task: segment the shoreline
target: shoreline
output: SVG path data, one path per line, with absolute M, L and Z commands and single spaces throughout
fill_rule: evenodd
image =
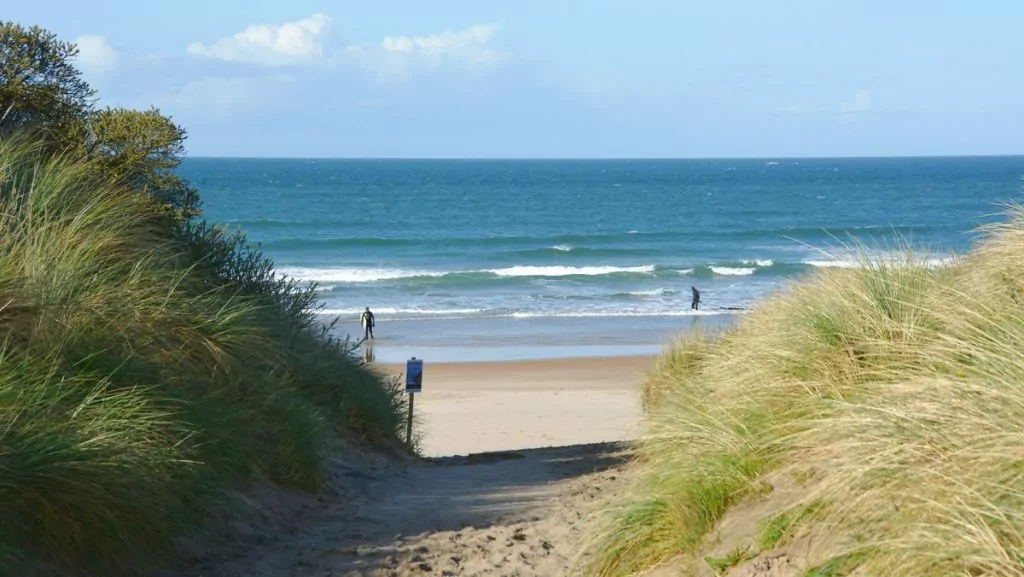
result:
M 654 317 L 641 320 L 626 318 L 566 318 L 536 319 L 527 323 L 517 320 L 497 319 L 431 320 L 378 322 L 375 339 L 366 343 L 357 352 L 378 365 L 403 363 L 413 357 L 436 363 L 494 362 L 617 357 L 655 356 L 681 335 L 698 329 L 715 330 L 733 325 L 738 315 L 717 315 L 704 317 Z M 356 340 L 362 339 L 361 331 L 357 333 L 347 324 L 335 328 L 335 334 L 341 338 L 354 335 Z
M 423 363 L 423 392 L 416 394 L 414 417 L 420 436 L 418 440 L 424 456 L 435 457 L 604 442 L 627 441 L 635 437 L 642 415 L 638 392 L 640 384 L 654 364 L 655 356 L 626 356 L 445 363 Z M 398 376 L 404 373 L 404 364 L 376 364 L 379 373 Z

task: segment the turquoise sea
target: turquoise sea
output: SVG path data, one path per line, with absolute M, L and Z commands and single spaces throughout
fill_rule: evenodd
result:
M 1000 202 L 1021 200 L 1024 157 L 973 157 L 963 158 L 693 160 L 388 160 L 188 159 L 180 172 L 200 188 L 207 219 L 245 230 L 274 259 L 281 274 L 318 282 L 326 316 L 338 316 L 341 334 L 361 334 L 357 314 L 367 305 L 377 314 L 376 360 L 399 360 L 411 355 L 438 361 L 506 359 L 572 355 L 648 353 L 657 350 L 666 339 L 696 323 L 723 322 L 796 277 L 817 267 L 851 266 L 856 258 L 841 246 L 852 235 L 880 254 L 892 249 L 896 234 L 929 251 L 921 256 L 935 265 L 970 246 L 976 226 L 999 218 Z M 689 310 L 691 285 L 702 291 L 703 305 L 698 313 Z

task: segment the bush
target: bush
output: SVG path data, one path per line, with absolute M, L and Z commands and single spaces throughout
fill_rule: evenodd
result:
M 324 304 L 318 301 L 315 283 L 304 283 L 277 275 L 272 261 L 255 246 L 251 245 L 241 231 L 230 232 L 203 222 L 188 222 L 181 227 L 177 240 L 185 249 L 185 263 L 191 263 L 198 276 L 211 286 L 220 287 L 260 304 L 260 324 L 270 330 L 287 357 L 287 364 L 292 370 L 293 386 L 326 412 L 334 426 L 356 433 L 362 438 L 378 444 L 387 444 L 402 434 L 405 397 L 398 381 L 382 381 L 382 377 L 368 368 L 352 354 L 357 345 L 332 335 L 337 319 L 325 324 L 319 316 Z M 342 375 L 349 386 L 339 387 L 336 380 Z

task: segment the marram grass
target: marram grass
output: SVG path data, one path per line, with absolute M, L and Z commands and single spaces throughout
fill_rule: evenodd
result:
M 864 256 L 860 268 L 820 270 L 764 302 L 715 341 L 686 338 L 665 352 L 644 388 L 646 431 L 637 443 L 636 482 L 630 495 L 607 512 L 590 537 L 591 563 L 584 573 L 601 576 L 633 576 L 670 560 L 692 576 L 711 570 L 705 558 L 720 520 L 739 504 L 763 501 L 774 505 L 758 523 L 762 530 L 750 543 L 754 553 L 798 541 L 806 575 L 885 575 L 889 576 L 1024 575 L 1024 266 L 1024 209 L 1010 206 L 1006 222 L 988 228 L 982 241 L 970 253 L 943 267 L 930 266 L 907 248 L 904 259 L 883 261 Z M 765 480 L 782 474 L 799 488 L 773 495 Z
M 98 180 L 87 162 L 43 155 L 28 141 L 0 140 L 0 575 L 65 574 L 113 574 L 165 559 L 176 536 L 202 526 L 218 494 L 258 476 L 300 489 L 315 489 L 321 480 L 325 440 L 336 431 L 381 443 L 394 443 L 401 423 L 400 402 L 390 385 L 350 356 L 342 344 L 324 338 L 301 312 L 275 305 L 282 295 L 258 290 L 245 291 L 202 270 L 202 258 L 188 257 L 156 227 L 148 201 L 114 183 Z

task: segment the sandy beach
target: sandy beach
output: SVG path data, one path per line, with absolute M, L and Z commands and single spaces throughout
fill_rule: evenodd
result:
M 636 392 L 640 381 L 653 363 L 652 357 L 595 357 L 530 361 L 425 364 L 423 393 L 416 395 L 414 410 L 423 454 L 429 457 L 625 440 L 631 438 L 640 419 L 640 406 Z M 380 370 L 395 374 L 404 373 L 404 365 L 378 365 Z
M 359 459 L 342 450 L 327 463 L 331 489 L 317 497 L 269 492 L 269 496 L 238 498 L 250 515 L 232 524 L 233 545 L 210 547 L 204 538 L 193 540 L 194 554 L 182 558 L 180 566 L 153 577 L 309 577 L 327 575 L 351 577 L 477 576 L 542 577 L 582 575 L 578 555 L 587 524 L 608 499 L 621 493 L 628 483 L 629 446 L 618 441 L 633 437 L 641 417 L 636 387 L 654 361 L 649 357 L 599 357 L 532 361 L 424 365 L 423 393 L 416 395 L 415 407 L 424 459 L 395 460 L 372 454 Z M 404 365 L 377 365 L 379 370 L 396 374 L 404 372 Z

